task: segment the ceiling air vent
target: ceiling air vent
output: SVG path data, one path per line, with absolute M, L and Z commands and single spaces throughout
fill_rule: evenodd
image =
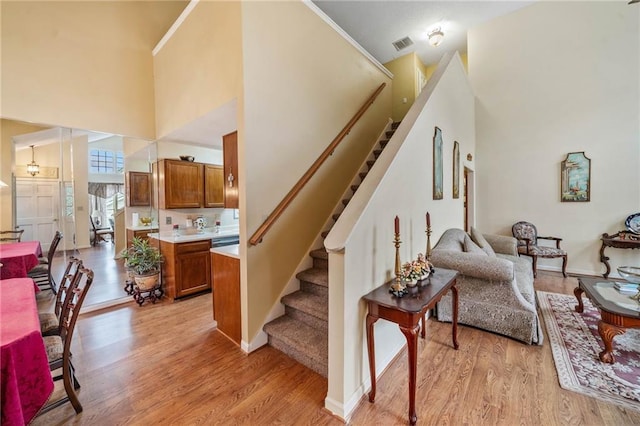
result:
M 398 52 L 399 51 L 405 48 L 414 44 L 412 40 L 408 37 L 403 38 L 392 43 Z

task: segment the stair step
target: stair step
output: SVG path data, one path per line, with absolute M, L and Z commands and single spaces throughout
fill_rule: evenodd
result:
M 366 163 L 368 167 L 369 171 L 375 163 L 375 160 L 368 160 Z
M 382 152 L 381 148 L 373 151 L 374 158 L 377 159 L 380 155 Z
M 328 354 L 328 337 L 327 333 L 320 330 L 317 330 L 288 316 L 282 316 L 268 323 L 264 326 L 264 330 L 269 336 L 269 344 L 273 347 L 281 351 L 302 364 L 325 377 L 327 376 Z
M 391 138 L 395 132 L 395 130 L 389 130 L 391 131 L 387 131 L 386 130 L 385 135 L 387 138 Z
M 343 198 L 342 203 L 345 207 L 350 201 L 350 198 L 346 199 L 344 199 Z
M 355 193 L 359 187 L 360 186 L 358 183 L 357 185 L 353 185 L 351 186 L 351 190 Z
M 299 272 L 296 276 L 298 280 L 314 284 L 328 288 L 328 272 L 326 269 L 318 268 L 312 268 Z
M 328 260 L 328 253 L 325 248 L 321 248 L 313 250 L 308 254 L 313 258 Z
M 391 126 L 392 130 L 396 130 L 401 123 L 400 121 L 396 122 L 393 122 Z
M 312 251 L 308 254 L 313 258 L 313 267 L 320 269 L 328 269 L 328 253 L 324 248 L 320 248 Z
M 312 316 L 320 320 L 327 322 L 328 320 L 328 303 L 327 298 L 319 295 L 302 291 L 297 291 L 283 297 L 281 301 L 286 306 L 291 307 L 299 311 Z M 307 324 L 311 326 L 315 324 Z
M 384 149 L 388 143 L 390 141 L 387 139 L 383 140 L 382 139 L 379 143 L 381 148 Z
M 322 239 L 323 238 L 326 238 L 328 234 L 331 231 L 329 230 L 325 231 L 324 230 L 321 234 Z
M 340 215 L 340 213 L 336 213 L 338 214 L 333 214 L 332 217 L 334 221 L 337 221 Z
M 358 176 L 362 179 L 360 180 L 364 180 L 364 179 L 368 173 L 369 172 L 362 172 L 358 174 L 360 175 Z

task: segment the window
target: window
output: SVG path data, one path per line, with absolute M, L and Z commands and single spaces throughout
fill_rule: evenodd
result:
M 73 218 L 74 214 L 74 197 L 73 186 L 71 182 L 64 182 L 65 194 L 65 206 L 64 210 L 65 212 L 65 216 L 69 218 Z
M 92 149 L 89 152 L 89 173 L 102 173 L 123 174 L 124 170 L 124 157 L 122 152 L 117 152 L 104 150 Z

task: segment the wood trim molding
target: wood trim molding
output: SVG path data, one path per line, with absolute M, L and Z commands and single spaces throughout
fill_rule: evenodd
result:
M 165 35 L 161 39 L 152 51 L 152 56 L 156 56 L 173 35 L 186 19 L 196 6 L 200 0 L 191 0 L 176 20 L 171 26 Z

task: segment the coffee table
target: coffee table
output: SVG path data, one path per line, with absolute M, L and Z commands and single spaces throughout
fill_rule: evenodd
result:
M 625 328 L 640 328 L 640 304 L 626 295 L 621 294 L 613 286 L 615 281 L 600 278 L 578 277 L 579 285 L 573 290 L 579 304 L 575 306 L 576 313 L 582 313 L 584 308 L 581 296 L 583 292 L 600 311 L 601 319 L 598 323 L 598 331 L 603 341 L 605 349 L 599 353 L 600 360 L 605 363 L 615 363 L 613 352 L 613 337 L 625 333 Z

